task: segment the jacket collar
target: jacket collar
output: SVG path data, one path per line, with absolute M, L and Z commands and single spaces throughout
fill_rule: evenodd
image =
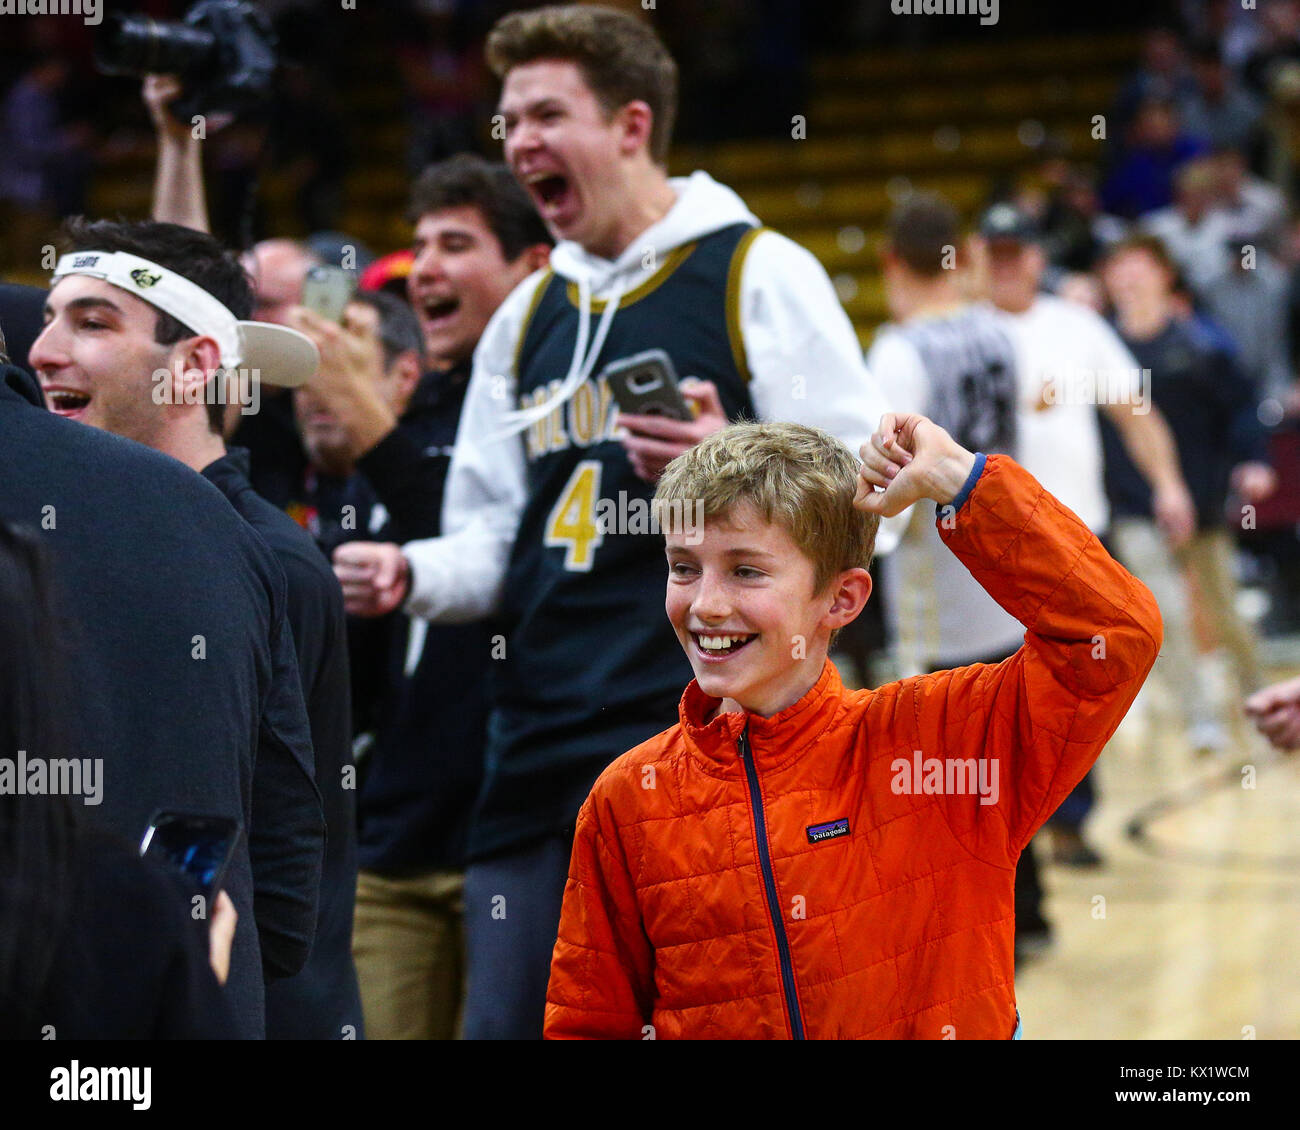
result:
M 47 408 L 39 382 L 20 367 L 11 364 L 0 366 L 0 394 L 7 394 L 11 392 L 36 408 Z
M 683 739 L 689 751 L 704 761 L 709 770 L 739 771 L 738 741 L 748 723 L 750 749 L 756 766 L 765 770 L 779 769 L 797 759 L 821 738 L 843 708 L 844 688 L 834 664 L 827 659 L 818 680 L 802 698 L 786 709 L 766 718 L 750 713 L 723 713 L 708 721 L 722 700 L 704 694 L 695 680 L 691 681 L 681 699 L 679 710 Z
M 233 500 L 244 491 L 253 489 L 249 480 L 249 475 L 251 468 L 251 457 L 248 449 L 233 447 L 228 449 L 225 455 L 202 468 L 202 475 L 215 485 L 228 499 Z

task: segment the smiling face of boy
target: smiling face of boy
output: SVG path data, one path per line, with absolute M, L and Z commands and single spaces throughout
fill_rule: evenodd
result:
M 782 525 L 766 521 L 752 504 L 743 503 L 724 516 L 707 521 L 696 539 L 680 530 L 667 535 L 668 578 L 666 612 L 690 660 L 698 683 L 706 695 L 724 700 L 721 710 L 739 709 L 768 717 L 796 703 L 816 682 L 822 671 L 832 632 L 854 619 L 869 597 L 872 579 L 865 569 L 847 569 L 831 579 L 823 592 L 814 592 L 815 567 Z

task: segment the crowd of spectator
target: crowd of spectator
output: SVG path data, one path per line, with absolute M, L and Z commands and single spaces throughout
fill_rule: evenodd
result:
M 60 581 L 106 598 L 93 573 L 129 572 L 139 517 L 103 558 L 82 518 L 128 505 L 113 488 L 134 472 L 159 485 L 149 513 L 159 582 L 220 569 L 204 552 L 176 553 L 178 499 L 186 519 L 239 544 L 238 568 L 201 602 L 204 617 L 220 599 L 244 610 L 208 642 L 208 621 L 186 608 L 185 633 L 249 661 L 224 673 L 166 677 L 175 699 L 222 706 L 144 734 L 160 678 L 147 632 L 166 633 L 146 586 L 126 584 L 110 612 L 92 618 L 99 664 L 79 712 L 80 733 L 102 726 L 98 697 L 115 702 L 104 741 L 139 748 L 136 770 L 151 785 L 186 766 L 153 767 L 161 740 L 195 752 L 228 747 L 211 777 L 183 793 L 202 804 L 238 808 L 249 826 L 230 885 L 245 918 L 214 948 L 231 1012 L 191 1029 L 213 986 L 195 969 L 195 939 L 170 921 L 166 942 L 190 1004 L 175 1012 L 123 1020 L 132 1033 L 445 1038 L 539 1033 L 577 809 L 598 771 L 619 751 L 671 722 L 685 664 L 658 613 L 659 547 L 591 575 L 589 532 L 570 513 L 591 464 L 542 473 L 533 464 L 590 438 L 597 422 L 592 368 L 603 347 L 628 356 L 668 336 L 699 371 L 720 374 L 702 386 L 682 386 L 698 410 L 693 422 L 623 418 L 627 431 L 606 457 L 630 489 L 733 416 L 799 417 L 865 439 L 882 403 L 822 267 L 703 173 L 668 182 L 668 127 L 643 125 L 624 179 L 517 157 L 524 142 L 507 142 L 508 167 L 475 155 L 496 104 L 480 45 L 496 3 L 419 2 L 403 10 L 396 58 L 409 128 L 411 248 L 380 256 L 335 230 L 350 161 L 340 106 L 309 35 L 289 59 L 276 103 L 197 137 L 168 115 L 181 86 L 157 75 L 143 86 L 157 149 L 153 220 L 65 224 L 63 263 L 50 296 L 30 288 L 0 291 L 0 323 L 10 330 L 1 403 L 19 440 L 0 453 L 16 476 L 68 431 L 111 431 L 155 450 L 128 451 L 104 435 L 70 439 L 42 484 L 8 496 L 0 519 L 37 511 L 54 496 L 81 563 Z M 1157 593 L 1172 684 L 1183 691 L 1198 678 L 1198 652 L 1229 650 L 1242 696 L 1264 684 L 1252 627 L 1239 614 L 1231 527 L 1276 535 L 1293 517 L 1255 520 L 1278 491 L 1271 444 L 1300 420 L 1300 224 L 1290 211 L 1285 116 L 1272 113 L 1300 74 L 1300 2 L 1276 0 L 1248 30 L 1225 12 L 1229 4 L 1188 5 L 1187 31 L 1152 31 L 1108 118 L 1104 163 L 1088 168 L 1054 152 L 981 217 L 971 278 L 1001 319 L 976 326 L 997 354 L 998 372 L 1045 372 L 1065 354 L 1133 373 L 1155 408 L 1149 421 L 1130 412 L 1047 416 L 1053 388 L 988 395 L 1019 416 L 1016 456 Z M 83 211 L 87 170 L 110 146 L 75 89 L 74 47 L 31 65 L 0 103 L 0 190 L 17 256 L 32 258 L 57 218 Z M 264 382 L 259 412 L 159 411 L 146 360 L 187 339 L 160 294 L 190 278 L 217 294 L 241 325 L 248 320 L 293 330 L 316 350 L 311 378 Z M 698 137 L 745 131 L 717 98 L 763 106 L 796 96 L 804 81 L 800 18 L 790 5 L 715 5 L 711 34 L 685 46 Z M 76 255 L 143 259 L 173 275 L 160 291 L 159 306 L 111 310 L 109 328 L 133 336 L 131 351 L 88 344 L 87 311 L 110 305 Z M 267 234 L 247 189 L 269 152 L 291 185 L 307 240 Z M 983 639 L 966 638 L 919 657 L 918 669 L 1016 655 L 1024 626 L 1003 614 Z M 1058 812 L 1057 859 L 1094 867 L 1102 860 L 1081 839 L 1092 797 L 1086 776 Z M 72 818 L 54 806 L 40 818 L 67 837 L 36 862 L 66 884 L 86 882 L 83 841 Z M 349 270 L 361 283 L 336 320 L 303 308 L 304 284 L 323 265 Z M 34 553 L 0 520 L 0 580 L 30 590 Z M 655 215 L 669 260 L 627 261 L 629 216 Z M 1184 693 L 1189 744 L 1208 753 L 1228 748 L 1219 718 Z M 577 179 L 608 194 L 600 227 L 565 235 Z M 1257 543 L 1272 554 L 1280 620 L 1299 554 L 1294 535 Z M 52 986 L 73 953 L 30 974 L 0 945 L 0 993 L 29 977 Z M 227 358 L 196 346 L 174 377 L 202 388 Z M 558 64 L 498 45 L 497 74 Z M 31 1034 L 50 998 L 25 1001 L 14 1034 Z M 139 797 L 110 814 L 121 832 L 142 823 Z M 885 271 L 895 291 L 925 288 L 888 258 Z M 517 91 L 510 124 L 546 117 Z M 156 451 L 177 458 L 208 481 L 186 481 Z M 561 644 L 575 620 L 585 623 L 587 648 Z M 1000 432 L 970 443 L 982 451 L 1013 443 Z M 86 466 L 102 472 L 85 497 L 76 476 Z M 605 636 L 605 621 L 622 614 L 634 629 Z M 493 389 L 514 366 L 518 398 Z M 52 412 L 95 428 L 51 429 Z M 71 1034 L 105 1029 L 72 1012 Z M 792 392 L 795 366 L 820 395 Z M 218 491 L 260 536 L 236 527 Z M 1037 878 L 1023 917 L 1038 924 Z M 135 658 L 114 674 L 109 658 L 123 648 Z M 908 240 L 907 221 L 894 228 L 892 255 Z M 569 549 L 563 572 L 541 547 Z
M 1151 252 L 1168 271 L 1177 314 L 1194 320 L 1215 347 L 1220 382 L 1242 381 L 1249 388 L 1256 426 L 1273 431 L 1273 458 L 1289 448 L 1300 412 L 1296 375 L 1300 352 L 1300 246 L 1291 200 L 1297 187 L 1286 156 L 1294 145 L 1290 111 L 1297 59 L 1296 30 L 1300 7 L 1289 0 L 1277 0 L 1247 14 L 1231 3 L 1185 4 L 1182 22 L 1147 32 L 1139 65 L 1123 83 L 1115 103 L 1105 115 L 1106 141 L 1099 162 L 1072 161 L 1057 147 L 1001 197 L 1020 205 L 1038 224 L 1047 261 L 1046 286 L 1110 316 L 1123 317 L 1101 267 L 1113 250 L 1133 235 L 1152 237 Z M 1289 492 L 1276 492 L 1268 499 L 1236 499 L 1258 504 L 1264 519 L 1237 531 L 1248 579 L 1269 589 L 1270 602 L 1263 621 L 1269 633 L 1291 630 L 1297 622 L 1295 513 Z

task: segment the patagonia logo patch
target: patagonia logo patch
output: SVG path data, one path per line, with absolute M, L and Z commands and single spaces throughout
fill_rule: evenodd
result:
M 846 835 L 850 832 L 849 822 L 847 817 L 830 822 L 806 827 L 807 836 L 810 843 L 816 843 Z

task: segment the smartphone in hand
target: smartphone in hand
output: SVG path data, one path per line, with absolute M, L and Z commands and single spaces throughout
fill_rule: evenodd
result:
M 152 818 L 141 843 L 139 854 L 157 859 L 185 875 L 211 906 L 219 890 L 238 843 L 242 828 L 239 820 L 223 816 L 159 810 Z
M 681 394 L 675 368 L 669 355 L 663 349 L 651 349 L 611 363 L 601 372 L 621 413 L 632 415 L 658 415 L 685 422 L 692 420 L 693 416 L 690 406 Z
M 328 320 L 341 324 L 344 312 L 356 291 L 356 279 L 354 273 L 338 267 L 321 265 L 310 268 L 304 281 L 302 305 Z

